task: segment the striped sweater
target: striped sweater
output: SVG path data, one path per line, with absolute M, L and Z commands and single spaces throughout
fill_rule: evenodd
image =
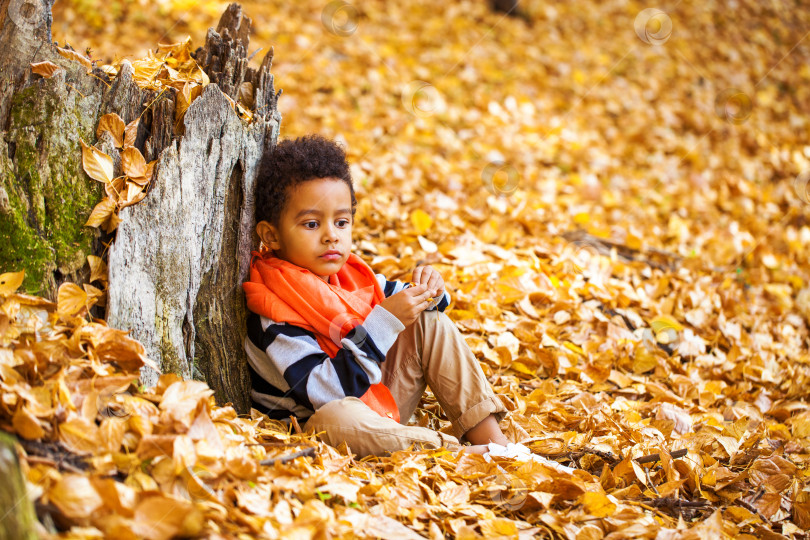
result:
M 272 418 L 282 420 L 294 416 L 301 420 L 308 418 L 317 409 L 330 401 L 349 396 L 361 397 L 371 385 L 381 382 L 380 364 L 404 327 L 394 315 L 378 304 L 371 311 L 363 323 L 352 329 L 341 341 L 342 347 L 332 359 L 320 347 L 313 333 L 295 325 L 277 322 L 249 311 L 247 321 L 247 334 L 244 344 L 247 355 L 252 386 L 251 392 L 252 406 Z M 381 274 L 375 274 L 386 298 L 407 288 L 406 282 L 389 281 Z M 451 300 L 446 290 L 442 298 L 432 301 L 428 309 L 444 311 Z

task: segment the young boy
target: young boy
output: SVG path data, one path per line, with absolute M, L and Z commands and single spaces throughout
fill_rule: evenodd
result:
M 388 281 L 351 252 L 353 219 L 357 203 L 345 154 L 338 145 L 317 135 L 280 142 L 262 165 L 256 185 L 256 231 L 265 249 L 254 253 L 249 280 L 243 284 L 249 311 L 246 345 L 251 374 L 253 407 L 277 420 L 296 416 L 306 429 L 322 433 L 322 439 L 333 446 L 345 442 L 358 456 L 378 455 L 415 446 L 458 449 L 461 437 L 471 442 L 466 451 L 485 454 L 489 443 L 512 446 L 498 425 L 507 410 L 493 392 L 472 352 L 451 320 L 443 312 L 450 300 L 441 275 L 430 266 L 418 266 L 412 273 L 413 287 L 399 281 Z M 428 384 L 452 424 L 454 436 L 407 424 Z

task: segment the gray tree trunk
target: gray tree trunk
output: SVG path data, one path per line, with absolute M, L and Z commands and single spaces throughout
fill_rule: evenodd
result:
M 132 335 L 144 344 L 150 357 L 160 359 L 162 370 L 208 381 L 220 402 L 231 401 L 241 413 L 249 409 L 249 380 L 243 344 L 246 314 L 241 284 L 247 274 L 253 239 L 253 188 L 264 149 L 276 143 L 280 121 L 269 68 L 273 56 L 269 53 L 258 72 L 247 67 L 246 51 L 250 21 L 234 4 L 224 14 L 217 31 L 209 30 L 205 46 L 196 52 L 197 59 L 213 81 L 189 107 L 184 119 L 185 135 L 173 138 L 159 154 L 151 191 L 143 201 L 122 211 L 116 239 L 109 253 L 109 273 L 108 324 L 133 331 Z M 230 106 L 223 92 L 235 99 L 243 81 L 252 82 L 258 114 L 252 124 L 245 125 Z M 171 102 L 152 115 L 162 115 L 161 123 L 168 131 L 173 129 L 174 110 Z M 156 383 L 158 374 L 145 367 L 141 379 L 148 385 Z
M 0 540 L 33 540 L 37 538 L 35 527 L 36 519 L 32 501 L 27 492 L 25 481 L 21 472 L 15 447 L 15 438 L 0 430 L 0 477 L 2 481 L 0 485 Z
M 93 252 L 96 233 L 83 225 L 92 208 L 102 197 L 103 187 L 82 173 L 79 137 L 92 144 L 104 96 L 103 85 L 99 80 L 86 76 L 81 66 L 60 56 L 50 45 L 51 0 L 0 0 L 0 147 L 0 272 L 26 270 L 25 291 L 55 297 L 56 287 L 64 280 L 81 281 L 87 255 Z M 49 79 L 31 76 L 28 63 L 48 60 L 64 68 Z
M 109 281 L 107 319 L 110 326 L 130 330 L 164 371 L 207 380 L 220 402 L 232 401 L 240 413 L 249 408 L 249 380 L 243 346 L 246 312 L 240 283 L 246 277 L 253 240 L 253 186 L 263 152 L 276 144 L 281 119 L 271 73 L 272 50 L 258 69 L 249 68 L 246 54 L 251 21 L 235 3 L 228 7 L 216 31 L 209 29 L 205 45 L 197 50 L 194 57 L 212 81 L 186 111 L 182 136 L 174 131 L 175 90 L 168 91 L 156 100 L 156 92 L 140 90 L 132 79 L 133 69 L 126 61 L 115 78 L 107 85 L 100 70 L 89 76 L 79 64 L 59 56 L 50 42 L 51 0 L 0 0 L 0 196 L 0 271 L 27 269 L 26 290 L 52 297 L 61 280 L 81 282 L 87 278 L 86 256 L 103 249 L 97 231 L 82 226 L 104 191 L 82 171 L 79 138 L 92 145 L 99 116 L 116 111 L 126 123 L 141 117 L 136 145 L 148 160 L 158 160 L 148 195 L 141 202 L 122 210 L 116 236 L 108 254 Z M 255 116 L 249 125 L 239 119 L 225 96 L 236 99 L 243 82 L 252 83 Z M 49 79 L 32 76 L 28 64 L 48 60 L 64 68 Z M 96 144 L 120 166 L 120 157 L 106 132 Z M 159 374 L 144 370 L 142 380 L 153 385 Z

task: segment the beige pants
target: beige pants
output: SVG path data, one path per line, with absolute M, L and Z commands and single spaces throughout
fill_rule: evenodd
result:
M 442 311 L 423 311 L 417 320 L 401 332 L 382 364 L 382 381 L 390 390 L 399 408 L 401 423 L 382 417 L 357 398 L 349 397 L 329 402 L 317 410 L 304 425 L 304 429 L 320 433 L 323 441 L 336 447 L 344 441 L 357 456 L 378 455 L 413 447 L 459 449 L 459 438 L 493 413 L 500 422 L 507 410 L 490 387 L 477 360 L 453 322 Z M 421 427 L 404 425 L 412 416 L 425 390 L 428 385 L 453 426 L 454 436 Z

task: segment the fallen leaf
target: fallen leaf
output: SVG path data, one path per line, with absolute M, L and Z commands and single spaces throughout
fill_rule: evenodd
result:
M 175 537 L 187 537 L 199 534 L 203 525 L 203 514 L 190 503 L 158 494 L 147 498 L 138 503 L 134 511 L 133 530 L 138 536 L 149 540 L 168 540 Z
M 78 313 L 85 308 L 88 300 L 87 295 L 84 290 L 74 283 L 67 282 L 59 286 L 57 293 L 57 312 L 63 316 L 70 316 Z
M 97 137 L 100 137 L 103 132 L 106 131 L 110 132 L 115 142 L 117 148 L 121 148 L 124 143 L 124 136 L 125 126 L 124 122 L 118 114 L 113 112 L 106 114 L 100 118 L 96 132 Z
M 40 75 L 47 79 L 53 76 L 56 71 L 61 68 L 55 64 L 49 61 L 42 62 L 36 63 L 31 63 L 30 66 L 32 73 Z
M 107 221 L 117 208 L 117 204 L 108 197 L 105 197 L 94 207 L 84 226 L 93 227 L 98 227 Z
M 140 151 L 136 147 L 129 146 L 124 149 L 121 154 L 123 171 L 127 176 L 137 178 L 146 176 L 147 170 L 146 162 Z
M 137 138 L 139 122 L 140 122 L 140 117 L 127 124 L 124 130 L 124 140 L 123 144 L 125 148 L 128 147 L 134 146 Z
M 93 67 L 92 62 L 90 59 L 72 50 L 64 48 L 56 47 L 57 50 L 60 55 L 70 60 L 73 60 L 79 63 L 86 68 L 88 72 L 92 70 Z
M 48 500 L 57 507 L 64 516 L 75 519 L 88 518 L 92 516 L 94 512 L 102 506 L 103 501 L 87 476 L 80 474 L 66 474 L 59 478 L 47 493 Z
M 424 235 L 430 228 L 432 226 L 433 220 L 430 215 L 423 210 L 417 209 L 411 212 L 410 217 L 411 222 L 415 230 L 418 235 Z
M 110 156 L 91 146 L 86 145 L 83 140 L 80 140 L 82 147 L 82 162 L 83 168 L 88 175 L 95 180 L 107 184 L 112 181 L 114 172 L 113 160 Z
M 14 293 L 23 283 L 25 275 L 25 271 L 23 270 L 18 272 L 9 272 L 0 274 L 0 295 L 5 296 Z
M 91 273 L 90 278 L 91 282 L 96 281 L 105 282 L 105 284 L 108 280 L 107 274 L 108 274 L 107 264 L 100 257 L 93 255 L 88 255 L 87 258 Z
M 596 492 L 585 492 L 581 498 L 581 503 L 587 513 L 597 517 L 605 517 L 611 515 L 615 512 L 617 505 L 610 500 L 604 493 Z

